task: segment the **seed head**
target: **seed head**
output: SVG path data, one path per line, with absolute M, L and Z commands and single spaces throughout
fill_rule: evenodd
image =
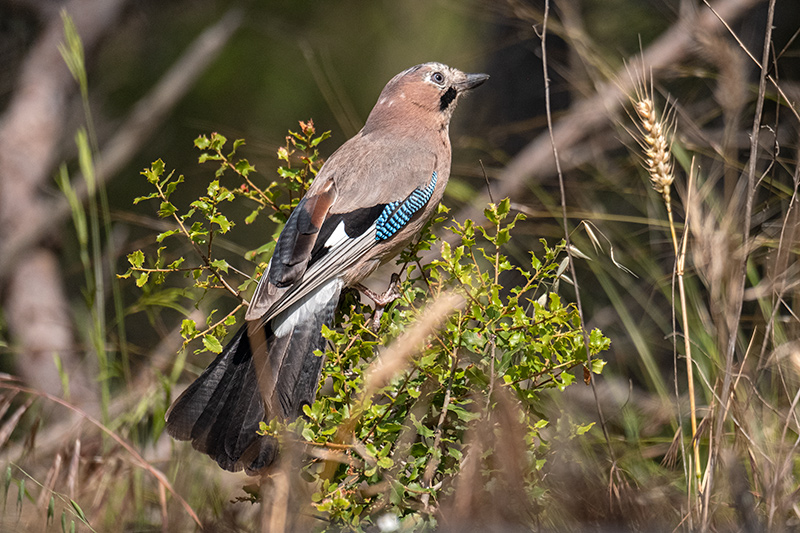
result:
M 670 203 L 670 191 L 674 176 L 670 152 L 670 127 L 665 127 L 664 123 L 657 118 L 652 100 L 645 96 L 634 102 L 634 108 L 640 120 L 639 128 L 642 135 L 640 143 L 644 151 L 644 165 L 650 177 L 653 188 L 664 197 L 665 202 Z

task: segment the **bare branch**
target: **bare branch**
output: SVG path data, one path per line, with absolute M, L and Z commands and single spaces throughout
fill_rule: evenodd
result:
M 137 103 L 134 109 L 117 132 L 103 148 L 97 159 L 96 178 L 100 184 L 109 181 L 135 154 L 144 141 L 154 132 L 170 111 L 194 84 L 219 53 L 242 22 L 243 16 L 240 9 L 233 8 L 217 22 L 202 33 L 149 93 Z M 26 218 L 26 224 L 13 234 L 9 235 L 4 245 L 0 249 L 0 279 L 5 278 L 16 263 L 22 252 L 49 234 L 70 216 L 70 207 L 65 199 L 61 198 L 43 209 L 40 216 Z M 75 181 L 75 189 L 80 199 L 85 200 L 87 196 L 84 180 L 80 176 Z

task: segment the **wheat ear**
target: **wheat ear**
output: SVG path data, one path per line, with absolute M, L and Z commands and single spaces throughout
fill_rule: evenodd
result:
M 672 211 L 671 190 L 675 177 L 671 154 L 672 140 L 675 127 L 675 122 L 668 102 L 660 119 L 657 115 L 652 96 L 652 86 L 648 91 L 647 84 L 640 83 L 632 103 L 639 120 L 637 126 L 641 135 L 638 140 L 644 152 L 644 166 L 649 175 L 653 189 L 662 196 L 667 211 L 673 246 L 676 258 L 676 270 L 681 308 L 683 332 L 687 365 L 687 376 L 694 462 L 698 489 L 700 488 L 701 471 L 697 430 L 697 422 L 692 358 L 684 280 L 688 218 L 685 223 L 683 246 L 679 248 Z

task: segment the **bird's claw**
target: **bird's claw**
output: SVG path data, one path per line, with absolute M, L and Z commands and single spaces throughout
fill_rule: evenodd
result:
M 393 273 L 388 288 L 384 292 L 379 294 L 366 287 L 359 283 L 353 286 L 358 290 L 374 302 L 375 306 L 375 313 L 372 322 L 372 327 L 373 331 L 377 331 L 380 326 L 380 320 L 386 306 L 402 296 L 400 289 L 400 278 L 398 274 Z

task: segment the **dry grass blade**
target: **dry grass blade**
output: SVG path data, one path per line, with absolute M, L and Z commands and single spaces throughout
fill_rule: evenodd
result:
M 3 425 L 0 429 L 0 448 L 2 448 L 6 443 L 22 417 L 32 404 L 35 398 L 29 397 L 23 405 L 16 409 L 16 410 Z
M 800 113 L 793 102 L 778 83 L 772 74 L 767 73 L 766 69 L 762 64 L 766 65 L 768 56 L 768 53 L 764 53 L 763 57 L 764 61 L 759 61 L 750 51 L 731 27 L 725 19 L 707 0 L 703 0 L 704 3 L 717 19 L 721 22 L 728 32 L 736 41 L 740 47 L 747 55 L 754 64 L 760 69 L 765 72 L 764 79 L 769 81 L 773 85 L 780 95 L 782 99 L 782 103 L 793 113 L 796 119 L 800 121 Z M 769 47 L 764 47 L 765 52 Z M 787 43 L 786 47 L 790 46 Z
M 202 524 L 196 513 L 181 495 L 176 492 L 167 478 L 162 472 L 150 464 L 126 441 L 98 420 L 87 413 L 62 399 L 44 392 L 25 387 L 13 381 L 5 380 L 0 375 L 0 387 L 31 395 L 29 402 L 33 402 L 33 397 L 40 397 L 62 406 L 74 412 L 109 436 L 131 455 L 135 463 L 148 472 L 176 498 L 195 523 L 202 528 Z
M 168 511 L 167 508 L 166 492 L 165 488 L 163 484 L 159 484 L 158 489 L 158 494 L 161 513 L 161 517 L 162 531 L 165 533 L 169 531 Z
M 366 371 L 363 389 L 359 398 L 354 402 L 351 416 L 338 427 L 337 442 L 351 442 L 354 428 L 370 400 L 377 391 L 389 384 L 391 380 L 405 368 L 408 362 L 414 354 L 418 353 L 420 347 L 427 337 L 436 331 L 452 313 L 466 305 L 466 300 L 460 295 L 452 293 L 443 293 L 426 308 L 413 327 L 394 341 L 392 345 L 373 361 Z M 322 477 L 329 477 L 338 465 L 333 463 L 329 463 Z
M 67 491 L 70 498 L 73 499 L 76 497 L 76 489 L 78 474 L 80 460 L 81 446 L 81 440 L 76 438 L 68 471 L 67 484 Z
M 593 222 L 586 220 L 582 220 L 579 224 L 584 230 L 589 238 L 595 250 L 599 250 L 603 251 L 604 249 L 597 234 L 599 234 L 607 244 L 609 249 L 608 255 L 615 267 L 634 277 L 638 277 L 634 272 L 622 264 L 616 259 L 613 245 L 610 239 L 601 231 L 597 228 Z M 570 250 L 576 257 L 581 257 L 591 261 L 591 259 L 581 252 L 572 244 Z
M 675 432 L 668 449 L 663 458 L 661 464 L 669 468 L 675 468 L 681 447 L 680 445 L 682 440 L 682 429 L 679 427 Z
M 660 118 L 656 110 L 652 78 L 649 84 L 642 78 L 634 80 L 635 91 L 631 99 L 637 120 L 636 124 L 639 134 L 636 139 L 644 153 L 643 164 L 654 190 L 661 195 L 666 208 L 675 259 L 674 279 L 677 281 L 683 333 L 688 393 L 690 405 L 691 440 L 694 468 L 694 483 L 689 482 L 690 486 L 700 487 L 701 472 L 694 378 L 694 361 L 692 357 L 687 300 L 684 279 L 689 223 L 688 214 L 684 223 L 684 235 L 679 244 L 673 216 L 671 191 L 675 178 L 674 167 L 671 154 L 674 134 L 676 125 L 675 116 L 668 99 Z M 693 158 L 687 189 L 691 192 L 693 184 L 693 175 L 695 163 Z M 702 507 L 705 501 L 699 493 L 699 502 Z
M 466 448 L 454 481 L 454 491 L 442 502 L 441 519 L 446 531 L 506 531 L 501 525 L 530 523 L 531 519 L 536 513 L 526 496 L 525 481 L 521 473 L 529 471 L 531 458 L 525 447 L 525 429 L 518 399 L 499 382 L 495 387 L 491 399 L 492 407 L 482 412 L 469 429 L 465 439 Z
M 665 73 L 694 49 L 697 35 L 704 33 L 720 33 L 720 27 L 717 16 L 734 21 L 753 6 L 757 0 L 719 0 L 713 4 L 716 13 L 689 10 L 693 15 L 675 23 L 648 47 L 642 53 L 642 67 L 633 66 L 634 79 L 649 71 L 653 71 L 657 75 Z M 591 135 L 596 134 L 599 128 L 605 125 L 609 116 L 622 106 L 623 99 L 632 86 L 621 70 L 609 79 L 619 79 L 618 83 L 601 84 L 595 94 L 573 105 L 567 114 L 563 115 L 553 129 L 555 143 L 563 152 L 575 146 Z M 540 135 L 530 142 L 503 170 L 496 180 L 498 185 L 493 195 L 498 198 L 518 198 L 527 183 L 535 176 L 537 181 L 554 174 L 556 169 L 552 157 L 551 139 L 548 132 Z M 488 195 L 482 194 L 453 217 L 458 220 L 469 218 L 476 219 L 488 199 Z
M 403 370 L 410 359 L 419 349 L 424 340 L 441 326 L 450 314 L 464 306 L 466 302 L 462 296 L 451 293 L 445 293 L 440 296 L 426 309 L 413 328 L 407 331 L 399 338 L 379 357 L 372 363 L 366 373 L 364 389 L 362 395 L 362 401 L 366 401 L 370 398 L 381 388 L 387 385 L 393 377 Z
M 3 418 L 10 407 L 14 398 L 16 397 L 16 392 L 10 390 L 10 394 L 3 394 L 0 398 L 0 419 Z
M 43 488 L 37 501 L 37 507 L 41 508 L 44 507 L 54 488 L 62 467 L 63 461 L 63 455 L 60 453 L 56 453 L 53 463 L 46 476 Z

